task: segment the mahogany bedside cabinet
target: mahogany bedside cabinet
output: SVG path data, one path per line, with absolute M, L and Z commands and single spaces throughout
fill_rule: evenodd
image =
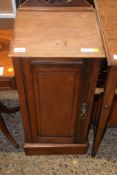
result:
M 117 1 L 115 0 L 110 0 L 112 1 L 106 0 L 95 0 L 95 4 L 99 21 L 100 27 L 102 34 L 103 42 L 104 40 L 105 51 L 108 63 L 109 69 L 108 67 L 108 72 L 106 82 L 105 84 L 103 98 L 99 114 L 99 119 L 96 130 L 95 134 L 93 147 L 92 152 L 92 156 L 95 156 L 100 144 L 106 129 L 109 119 L 110 116 L 111 118 L 111 111 L 113 107 L 113 102 L 115 94 L 115 90 L 117 85 Z M 116 114 L 116 116 L 113 120 L 116 126 L 117 116 Z M 117 107 L 116 109 L 115 108 L 117 114 Z
M 92 7 L 85 9 L 77 7 L 61 8 L 62 7 L 44 8 L 38 7 L 34 8 L 29 6 L 30 7 L 21 8 L 17 13 L 17 17 L 15 21 L 15 26 L 13 39 L 11 45 L 10 55 L 13 61 L 19 95 L 22 114 L 23 126 L 24 126 L 25 138 L 24 150 L 27 155 L 50 154 L 71 154 L 78 153 L 82 154 L 87 152 L 88 146 L 88 137 L 91 115 L 92 106 L 101 60 L 105 59 L 102 43 L 95 12 Z

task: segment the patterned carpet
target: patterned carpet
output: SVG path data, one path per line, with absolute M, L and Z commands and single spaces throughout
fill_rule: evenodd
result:
M 85 155 L 76 155 L 44 156 L 25 156 L 24 152 L 23 151 L 23 144 L 24 140 L 23 135 L 23 131 L 20 112 L 18 112 L 18 113 L 10 115 L 4 115 L 4 118 L 10 131 L 17 141 L 19 143 L 20 147 L 19 149 L 15 149 L 6 139 L 0 131 L 0 142 L 1 140 L 0 147 L 0 175 L 55 175 L 117 175 L 117 129 L 108 129 L 102 143 L 100 147 L 97 155 L 96 158 L 91 158 L 90 154 L 93 138 L 93 134 L 92 130 L 90 131 L 89 142 L 89 149 L 87 154 Z M 14 100 L 7 99 L 9 100 L 3 100 L 5 104 L 9 106 L 13 106 L 19 103 L 17 99 L 12 99 Z

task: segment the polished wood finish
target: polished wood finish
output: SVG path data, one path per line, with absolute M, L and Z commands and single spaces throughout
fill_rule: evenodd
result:
M 48 155 L 52 154 L 50 155 L 54 154 L 52 155 L 59 154 L 84 154 L 86 153 L 88 148 L 88 144 L 48 144 L 50 143 L 42 144 L 44 143 L 36 144 L 35 143 L 33 144 L 26 143 L 24 146 L 25 154 L 28 155 L 47 155 L 48 153 Z
M 91 115 L 93 99 L 101 60 L 105 57 L 98 27 L 96 20 L 95 12 L 91 10 L 86 12 L 76 11 L 72 11 L 72 7 L 69 11 L 59 12 L 34 10 L 20 10 L 17 15 L 13 40 L 10 54 L 13 58 L 13 61 L 22 112 L 22 116 L 25 134 L 25 150 L 26 154 L 53 154 L 86 153 L 88 147 L 87 144 Z M 90 48 L 94 49 L 93 53 L 82 53 L 81 48 Z M 21 52 L 15 48 L 23 48 L 27 49 Z
M 92 107 L 93 98 L 96 85 L 97 77 L 99 69 L 99 62 L 97 61 L 92 62 L 91 60 L 84 60 L 84 65 L 79 59 L 79 64 L 75 61 L 73 65 L 66 62 L 66 64 L 59 64 L 59 60 L 57 65 L 50 62 L 45 64 L 40 62 L 39 64 L 35 64 L 35 58 L 32 66 L 32 59 L 18 59 L 13 59 L 15 69 L 16 77 L 19 93 L 22 111 L 25 117 L 23 117 L 23 121 L 26 137 L 26 143 L 32 143 L 32 150 L 33 148 L 33 143 L 54 143 L 69 144 L 68 152 L 74 153 L 71 151 L 72 143 L 82 143 L 84 144 L 87 140 L 88 131 L 89 129 L 90 115 Z M 78 117 L 76 109 L 77 104 L 77 109 L 81 114 L 81 105 L 83 102 L 87 102 L 88 108 L 87 115 L 83 118 Z M 44 153 L 38 150 L 36 153 L 34 149 L 34 154 L 42 154 Z M 20 70 L 20 75 L 17 68 L 21 65 L 23 66 Z M 78 150 L 75 152 L 77 153 L 83 148 L 78 146 Z M 50 152 L 47 148 L 45 152 L 48 155 Z M 77 77 L 76 82 L 73 83 L 75 76 Z M 80 89 L 78 90 L 79 85 L 80 83 Z M 75 98 L 78 96 L 79 100 Z M 66 152 L 64 150 L 61 154 Z M 93 81 L 93 87 L 91 82 Z M 27 91 L 28 88 L 31 91 Z M 71 101 L 74 103 L 71 105 Z M 73 114 L 69 111 L 73 111 Z M 73 96 L 73 91 L 75 93 Z M 26 151 L 27 155 L 29 153 Z M 77 84 L 77 80 L 79 83 Z
M 117 65 L 117 60 L 112 56 L 117 55 L 117 24 L 117 13 L 116 15 L 117 7 L 117 1 L 115 0 L 110 1 L 108 0 L 94 0 L 97 11 L 99 21 L 103 39 L 104 41 L 105 48 L 105 52 L 107 57 L 108 65 Z
M 12 57 L 42 57 L 43 59 L 47 57 L 49 58 L 54 57 L 54 58 L 58 57 L 77 58 L 85 57 L 86 58 L 101 58 L 105 56 L 103 49 L 102 43 L 98 26 L 95 15 L 95 12 L 91 11 L 83 12 L 72 12 L 72 8 L 71 7 L 71 12 L 67 11 L 63 12 L 54 12 L 38 11 L 20 10 L 17 14 L 17 19 L 15 23 L 15 30 L 12 45 L 11 51 L 12 53 Z M 100 51 L 87 53 L 80 50 L 83 48 L 92 48 L 92 47 L 97 49 Z M 14 49 L 17 48 L 23 48 L 21 47 L 25 48 L 25 52 L 15 52 Z M 21 25 L 21 24 L 23 23 L 23 29 Z M 83 27 L 86 26 L 86 28 Z M 28 37 L 31 36 L 33 37 Z
M 81 80 L 83 78 L 81 73 L 84 66 L 82 61 L 79 60 L 78 62 L 70 63 L 66 61 L 64 64 L 64 62 L 58 63 L 60 62 L 50 62 L 44 63 L 40 61 L 39 63 L 36 61 L 32 63 L 27 67 L 28 60 L 24 64 L 25 74 L 25 79 L 28 80 L 25 84 L 27 88 L 31 88 L 34 92 L 35 100 L 34 104 L 36 105 L 36 118 L 38 133 L 33 136 L 35 141 L 40 142 L 52 142 L 71 143 L 75 141 L 76 139 L 76 135 L 75 126 L 77 113 L 76 115 L 77 108 L 75 107 L 80 105 L 77 98 L 80 94 L 80 86 L 83 86 Z M 33 80 L 29 82 L 29 77 L 31 77 L 30 73 L 31 72 L 33 78 Z M 30 102 L 29 106 L 31 106 L 33 101 L 29 98 Z M 34 87 L 34 91 L 31 87 L 33 81 Z M 27 96 L 30 98 L 30 94 L 28 92 Z M 30 65 L 30 72 L 27 70 Z M 34 111 L 30 112 L 30 114 L 35 112 Z M 36 131 L 34 127 L 34 132 Z
M 33 61 L 28 58 L 28 60 L 23 59 L 22 64 L 24 71 L 24 76 L 23 74 L 25 80 L 24 85 L 26 88 L 31 90 L 26 92 L 28 105 L 33 107 L 29 109 L 30 116 L 30 120 L 32 125 L 33 131 L 33 140 L 37 142 L 52 142 L 71 143 L 77 140 L 77 135 L 79 135 L 79 142 L 81 139 L 83 143 L 86 138 L 86 134 L 85 136 L 81 135 L 81 130 L 79 134 L 78 129 L 84 130 L 87 129 L 86 124 L 84 128 L 81 126 L 80 120 L 76 127 L 77 117 L 77 111 L 81 112 L 80 111 L 80 107 L 83 102 L 87 102 L 86 97 L 87 99 L 87 93 L 86 93 L 89 89 L 90 75 L 90 71 L 92 71 L 91 66 L 93 65 L 91 61 L 87 60 L 81 61 L 82 60 L 71 62 L 67 61 L 65 62 L 61 62 L 58 59 L 57 63 L 53 61 L 42 62 L 40 61 Z M 77 98 L 78 96 L 81 101 L 80 103 Z M 85 76 L 87 76 L 87 82 Z M 83 78 L 86 81 L 82 81 Z M 37 114 L 34 116 L 35 112 Z M 82 94 L 82 97 L 79 95 Z M 98 63 L 96 66 L 98 67 Z M 86 68 L 87 65 L 87 70 Z M 83 96 L 84 93 L 84 98 Z
M 4 71 L 2 76 L 14 76 L 14 71 L 8 71 L 9 68 L 13 69 L 12 60 L 12 59 L 8 57 L 9 47 L 12 34 L 13 30 L 0 30 L 0 67 L 4 67 Z
M 117 60 L 115 59 L 114 59 L 113 55 L 116 55 L 117 49 L 117 19 L 116 15 L 117 9 L 117 2 L 116 0 L 112 0 L 111 3 L 109 0 L 105 0 L 101 1 L 102 0 L 96 0 L 95 3 L 96 7 L 101 30 L 103 39 L 108 62 L 109 68 L 107 78 L 105 85 L 105 88 L 99 115 L 99 119 L 95 134 L 94 142 L 92 152 L 92 156 L 95 156 L 100 144 L 106 129 L 108 123 L 109 117 L 111 111 L 116 88 L 117 84 Z
M 0 75 L 0 89 L 16 89 L 16 85 L 15 80 L 14 72 L 12 60 L 9 56 L 8 58 L 9 48 L 11 39 L 13 30 L 13 20 L 5 19 L 0 19 L 0 67 L 3 67 L 4 68 L 3 73 L 4 74 Z

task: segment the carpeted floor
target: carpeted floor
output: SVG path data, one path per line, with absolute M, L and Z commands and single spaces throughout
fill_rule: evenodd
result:
M 73 155 L 41 156 L 25 156 L 24 152 L 23 151 L 23 132 L 20 112 L 18 112 L 18 113 L 10 115 L 4 115 L 4 118 L 10 131 L 20 145 L 20 149 L 16 150 L 6 139 L 0 131 L 0 142 L 1 140 L 0 147 L 0 175 L 55 175 L 117 175 L 117 129 L 108 129 L 102 143 L 100 147 L 97 155 L 96 158 L 91 158 L 90 153 L 93 139 L 93 135 L 92 130 L 90 131 L 89 142 L 90 144 L 88 152 L 86 155 Z M 7 100 L 3 100 L 6 105 L 10 106 L 14 106 L 19 101 L 16 99 L 10 100 L 10 98 Z

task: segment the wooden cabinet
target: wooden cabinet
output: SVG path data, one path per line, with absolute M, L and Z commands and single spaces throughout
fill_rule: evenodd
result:
M 78 126 L 76 126 L 80 123 L 76 124 L 78 119 L 77 112 L 81 106 L 80 102 L 86 103 L 86 97 L 82 100 L 80 96 L 82 87 L 85 86 L 87 90 L 87 82 L 82 82 L 83 75 L 83 71 L 86 72 L 84 68 L 83 62 L 79 60 L 79 61 L 75 62 L 59 61 L 37 61 L 39 60 L 33 61 L 33 58 L 30 62 L 26 60 L 23 61 L 24 65 L 24 72 L 25 84 L 26 88 L 31 90 L 26 92 L 28 101 L 28 105 L 33 107 L 29 109 L 30 111 L 30 115 L 35 115 L 35 122 L 33 122 L 34 118 L 30 119 L 34 126 L 32 126 L 33 130 L 33 140 L 37 142 L 62 143 L 74 143 L 77 139 Z
M 55 8 L 55 11 L 44 10 L 31 11 L 27 7 L 27 10 L 20 10 L 17 15 L 15 26 L 14 38 L 12 42 L 11 53 L 13 60 L 17 84 L 20 100 L 25 136 L 25 144 L 24 146 L 26 154 L 59 154 L 86 153 L 88 146 L 88 135 L 90 123 L 92 106 L 101 59 L 105 57 L 104 54 L 99 31 L 94 11 L 91 9 L 85 12 L 78 9 L 71 8 L 61 12 Z
M 98 71 L 100 62 L 95 60 L 87 59 L 82 60 L 72 61 L 67 60 L 63 61 L 58 60 L 54 61 L 51 60 L 43 61 L 39 59 L 30 58 L 26 59 L 25 58 L 19 59 L 14 58 L 14 62 L 16 77 L 18 81 L 19 93 L 22 101 L 26 100 L 26 106 L 28 117 L 26 120 L 26 113 L 24 114 L 25 118 L 24 124 L 24 128 L 26 131 L 29 138 L 29 144 L 31 141 L 32 145 L 25 144 L 25 149 L 26 153 L 30 154 L 34 154 L 61 153 L 85 153 L 87 150 L 88 144 L 87 136 L 90 120 L 90 114 L 92 106 L 92 101 L 97 79 Z M 68 150 L 59 150 L 59 145 L 56 151 L 49 149 L 49 145 L 45 150 L 40 149 L 31 151 L 35 144 L 32 143 L 37 143 L 37 147 L 43 146 L 42 143 L 55 145 L 61 144 L 61 148 L 67 145 L 69 146 Z M 25 107 L 21 101 L 21 106 Z M 92 80 L 95 81 L 91 84 Z M 77 149 L 74 150 L 75 146 Z M 20 74 L 18 73 L 20 70 Z M 23 85 L 23 87 L 20 86 Z
M 83 137 L 83 128 L 79 128 L 82 120 L 85 125 L 85 119 L 88 108 L 87 95 L 89 88 L 89 84 L 90 74 L 92 62 L 88 60 L 83 60 L 79 59 L 78 61 L 71 62 L 73 61 L 43 61 L 31 59 L 25 60 L 22 60 L 23 76 L 25 80 L 24 84 L 26 91 L 27 104 L 29 107 L 30 119 L 33 136 L 33 142 L 60 143 L 72 143 L 79 142 L 81 137 Z

